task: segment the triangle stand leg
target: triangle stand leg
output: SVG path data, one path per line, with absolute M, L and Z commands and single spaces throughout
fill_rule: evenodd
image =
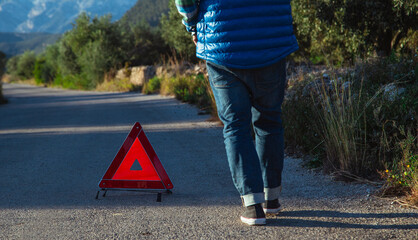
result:
M 157 197 L 156 202 L 162 202 L 162 194 L 169 194 L 169 195 L 173 194 L 171 190 L 165 190 L 162 192 L 158 191 L 148 190 L 124 189 L 101 189 L 97 191 L 95 199 L 99 199 L 100 194 L 102 191 L 104 192 L 102 196 L 102 197 L 106 197 L 107 192 L 110 191 L 129 191 L 136 192 L 153 193 L 157 193 Z

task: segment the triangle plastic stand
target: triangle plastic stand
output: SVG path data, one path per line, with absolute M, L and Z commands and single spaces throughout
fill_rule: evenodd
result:
M 101 190 L 105 191 L 102 197 L 105 197 L 108 190 L 149 191 L 157 191 L 157 201 L 161 202 L 161 195 L 162 191 L 170 193 L 173 185 L 157 155 L 152 147 L 141 126 L 138 122 L 136 122 L 102 179 L 99 184 L 100 189 L 96 196 L 97 200 Z

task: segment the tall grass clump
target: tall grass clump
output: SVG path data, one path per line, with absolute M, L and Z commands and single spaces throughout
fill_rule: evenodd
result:
M 336 79 L 330 85 L 326 85 L 322 79 L 320 85 L 315 81 L 315 86 L 319 91 L 318 95 L 311 94 L 312 102 L 319 102 L 316 106 L 318 123 L 316 126 L 318 132 L 322 138 L 326 154 L 324 165 L 325 171 L 330 172 L 340 171 L 345 173 L 349 172 L 360 176 L 364 170 L 370 168 L 364 158 L 365 153 L 364 142 L 368 139 L 364 136 L 365 126 L 362 121 L 365 117 L 362 117 L 363 109 L 368 106 L 361 106 L 361 99 L 356 100 L 352 97 L 350 83 L 349 81 L 341 82 Z

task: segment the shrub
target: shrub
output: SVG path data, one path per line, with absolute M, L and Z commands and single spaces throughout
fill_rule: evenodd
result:
M 164 79 L 161 85 L 161 92 L 165 94 L 172 94 L 179 100 L 193 104 L 197 105 L 200 108 L 208 111 L 209 112 L 213 112 L 212 105 L 213 107 L 210 88 L 208 88 L 208 81 L 203 74 L 197 74 L 188 76 L 186 75 L 173 77 Z
M 57 74 L 54 79 L 54 80 L 52 84 L 54 86 L 66 88 L 71 89 L 83 90 L 84 89 L 91 89 L 91 87 L 90 83 L 86 77 L 81 74 L 82 75 L 66 75 L 64 76 L 60 74 Z
M 189 70 L 183 72 L 179 69 L 188 68 L 181 65 L 177 58 L 173 57 L 166 62 L 164 68 L 169 71 L 161 74 L 163 75 L 152 78 L 144 87 L 143 92 L 146 93 L 153 93 L 158 92 L 163 95 L 172 95 L 176 97 L 176 99 L 196 105 L 202 110 L 202 113 L 210 113 L 214 115 L 216 114 L 216 106 L 209 82 L 206 76 L 202 73 L 194 73 Z
M 146 83 L 143 88 L 142 92 L 146 94 L 158 93 L 160 91 L 161 83 L 162 79 L 159 77 L 155 76 Z
M 397 153 L 392 163 L 387 163 L 386 171 L 378 171 L 386 181 L 385 185 L 382 189 L 381 194 L 385 196 L 397 196 L 405 193 L 410 196 L 413 201 L 413 204 L 418 204 L 418 151 L 417 136 L 409 129 L 407 133 L 402 126 L 398 127 L 392 121 L 393 127 L 399 129 L 400 137 L 396 137 L 396 146 L 391 146 L 388 142 L 384 142 L 384 146 Z
M 35 63 L 35 65 L 33 73 L 35 80 L 35 81 L 37 84 L 41 84 L 45 83 L 45 81 L 42 76 L 43 69 L 45 62 L 45 60 L 41 59 L 37 59 Z
M 54 77 L 54 71 L 53 67 L 49 64 L 44 56 L 38 56 L 38 57 L 35 63 L 33 74 L 36 84 L 42 84 L 44 85 L 49 84 L 53 81 Z

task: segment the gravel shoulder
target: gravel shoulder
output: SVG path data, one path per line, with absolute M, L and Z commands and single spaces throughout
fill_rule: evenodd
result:
M 270 217 L 266 226 L 250 227 L 244 225 L 238 220 L 242 209 L 240 199 L 232 183 L 226 160 L 221 127 L 216 123 L 208 121 L 209 116 L 200 116 L 196 108 L 168 97 L 135 93 L 106 93 L 62 90 L 13 84 L 3 84 L 3 92 L 9 103 L 0 107 L 0 239 L 244 239 L 418 239 L 418 210 L 401 208 L 390 201 L 377 198 L 371 195 L 375 188 L 369 185 L 335 182 L 328 176 L 302 168 L 300 160 L 286 156 L 281 202 L 285 208 L 278 216 Z M 173 195 L 163 195 L 161 203 L 156 202 L 156 194 L 129 192 L 109 192 L 106 197 L 95 200 L 98 184 L 135 121 L 139 121 L 174 184 Z

